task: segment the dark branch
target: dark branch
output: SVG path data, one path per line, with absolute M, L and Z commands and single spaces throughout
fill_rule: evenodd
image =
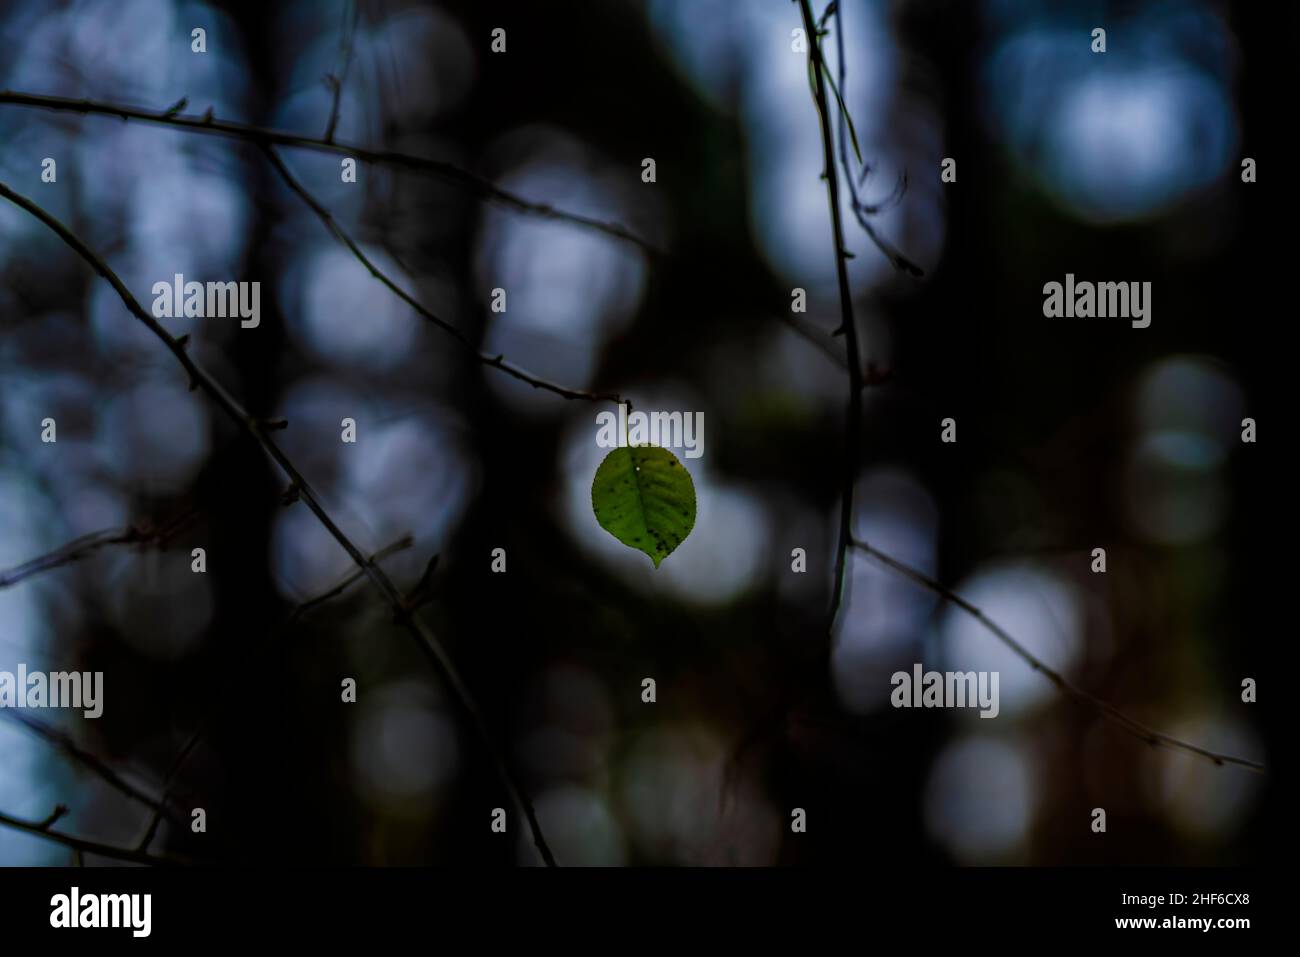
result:
M 330 589 L 297 605 L 289 615 L 286 625 L 291 624 L 312 609 L 342 594 L 353 584 L 365 576 L 365 572 L 359 569 L 351 573 Z M 414 546 L 414 539 L 408 534 L 369 556 L 368 562 L 377 562 L 390 555 Z
M 82 765 L 115 789 L 127 797 L 154 810 L 156 814 L 172 817 L 171 812 L 166 809 L 165 801 L 157 800 L 124 779 L 112 768 L 98 757 L 76 744 L 70 736 L 20 711 L 4 707 L 0 713 L 48 742 L 70 758 Z
M 408 593 L 406 597 L 406 603 L 409 610 L 414 610 L 429 602 L 433 595 L 433 577 L 440 559 L 440 555 L 434 554 L 427 563 L 421 577 Z
M 201 729 L 193 733 L 188 741 L 176 757 L 165 775 L 163 783 L 164 792 L 160 804 L 155 810 L 151 817 L 144 835 L 137 849 L 142 852 L 146 852 L 154 837 L 163 817 L 163 808 L 171 796 L 173 783 L 182 766 L 199 743 L 204 733 Z
M 523 808 L 539 851 L 545 863 L 554 867 L 555 861 L 544 838 L 532 806 L 522 786 L 495 741 L 471 693 L 442 646 L 419 620 L 407 612 L 397 587 L 377 563 L 368 559 L 329 515 L 311 485 L 257 419 L 248 414 L 212 376 L 192 360 L 183 346 L 144 309 L 106 262 L 56 218 L 30 200 L 0 182 L 0 194 L 44 223 L 110 284 L 131 313 L 165 344 L 193 382 L 232 420 L 260 444 L 290 482 L 298 487 L 301 499 L 379 591 L 417 647 L 452 690 L 454 696 L 488 750 L 498 772 L 511 797 Z
M 660 254 L 656 248 L 621 225 L 558 209 L 548 204 L 528 200 L 503 189 L 476 175 L 447 162 L 385 150 L 377 150 L 233 122 L 162 111 L 155 112 L 116 104 L 4 90 L 0 92 L 0 103 L 58 111 L 113 116 L 123 119 L 155 123 L 189 131 L 237 138 L 263 146 L 285 146 L 346 155 L 368 163 L 393 165 L 437 176 L 482 200 L 493 201 L 520 212 L 586 227 L 634 244 L 653 255 Z
M 58 804 L 47 818 L 38 825 L 39 829 L 43 831 L 48 831 L 50 827 L 69 812 L 69 808 L 66 805 Z
M 845 128 L 848 121 L 845 107 L 839 113 L 839 150 L 852 210 L 860 226 L 877 247 L 896 268 L 916 278 L 923 276 L 923 270 L 888 241 L 881 236 L 867 217 L 880 211 L 887 205 L 900 199 L 906 187 L 906 177 L 901 178 L 891 197 L 884 202 L 870 205 L 863 203 L 858 195 L 853 174 L 849 162 Z M 836 35 L 839 83 L 839 90 L 846 96 L 846 60 L 844 50 L 844 32 L 842 11 L 837 2 L 832 2 L 823 16 L 823 21 L 833 13 L 836 19 Z
M 0 812 L 0 824 L 21 831 L 61 844 L 78 852 L 141 864 L 160 866 L 172 865 L 193 866 L 196 862 L 186 858 L 170 856 L 156 856 L 141 851 L 104 844 L 51 830 L 50 825 L 61 816 L 57 810 L 43 822 L 28 821 Z
M 312 210 L 332 233 L 361 263 L 372 275 L 411 307 L 422 317 L 447 333 L 482 364 L 497 369 L 532 386 L 569 399 L 622 403 L 621 397 L 614 393 L 599 393 L 569 388 L 533 375 L 505 360 L 503 356 L 482 352 L 453 325 L 433 313 L 398 286 L 366 256 L 359 246 L 337 222 L 326 208 L 295 179 L 273 147 L 263 146 L 264 150 L 270 161 L 283 180 Z
M 1216 753 L 1149 728 L 1111 705 L 1074 685 L 1031 653 L 1003 628 L 991 620 L 978 608 L 923 572 L 880 551 L 862 540 L 854 539 L 852 545 L 969 614 L 1033 669 L 1043 675 L 1063 694 L 1097 711 L 1128 733 L 1154 746 L 1162 746 L 1199 756 L 1219 766 L 1231 764 L 1259 772 L 1265 771 L 1264 765 L 1242 758 Z
M 359 17 L 359 2 L 352 0 L 345 11 L 343 28 L 340 43 L 340 53 L 341 67 L 337 72 L 326 76 L 326 82 L 332 93 L 332 102 L 330 115 L 324 138 L 325 143 L 333 143 L 334 135 L 338 123 L 342 88 L 345 83 L 351 62 L 356 29 Z
M 819 117 L 823 150 L 824 176 L 827 185 L 841 313 L 841 330 L 845 333 L 848 371 L 850 381 L 841 477 L 841 504 L 835 567 L 828 621 L 828 631 L 832 630 L 843 598 L 846 558 L 851 536 L 854 489 L 858 470 L 861 433 L 863 373 L 846 263 L 847 257 L 840 214 L 839 191 L 829 104 L 827 100 L 822 52 L 810 0 L 799 0 L 808 43 L 814 97 Z
M 106 547 L 123 544 L 152 545 L 164 544 L 190 523 L 196 513 L 192 511 L 184 514 L 155 529 L 137 527 L 103 530 L 80 537 L 49 553 L 30 560 L 21 565 L 0 572 L 0 589 L 11 587 L 27 578 L 43 572 L 75 563 Z

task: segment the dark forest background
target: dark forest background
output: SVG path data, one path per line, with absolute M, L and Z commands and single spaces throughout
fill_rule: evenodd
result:
M 1278 799 L 1268 777 L 1144 745 L 1060 694 L 954 607 L 860 554 L 849 562 L 849 598 L 832 640 L 826 633 L 847 386 L 816 116 L 791 2 L 386 2 L 325 3 L 3 2 L 0 7 L 0 88 L 165 109 L 323 136 L 333 103 L 326 74 L 342 75 L 337 140 L 450 161 L 529 199 L 625 225 L 663 254 L 573 224 L 522 213 L 415 170 L 359 163 L 357 184 L 339 182 L 339 156 L 283 148 L 285 164 L 402 287 L 484 349 L 558 382 L 631 396 L 638 408 L 704 412 L 704 457 L 689 460 L 700 503 L 696 530 L 659 570 L 600 530 L 589 509 L 598 404 L 556 398 L 475 362 L 366 273 L 249 143 L 138 122 L 0 104 L 0 179 L 73 227 L 148 305 L 155 280 L 260 280 L 261 326 L 213 318 L 165 323 L 254 414 L 289 421 L 280 439 L 348 533 L 368 553 L 412 535 L 383 565 L 405 589 L 439 556 L 423 618 L 453 658 L 525 782 L 561 864 L 1244 863 L 1265 859 Z M 1278 686 L 1269 667 L 1287 620 L 1283 530 L 1290 498 L 1269 487 L 1282 432 L 1292 197 L 1287 181 L 1297 27 L 1295 4 L 946 2 L 842 3 L 849 108 L 868 164 L 864 198 L 896 197 L 872 223 L 926 272 L 919 280 L 892 268 L 850 217 L 853 289 L 865 357 L 891 376 L 866 390 L 855 526 L 860 535 L 954 588 L 1077 684 L 1152 726 L 1203 745 L 1275 765 Z M 255 444 L 222 419 L 97 275 L 32 217 L 0 204 L 0 570 L 101 529 L 190 518 L 164 546 L 112 548 L 0 591 L 0 665 L 104 671 L 104 717 L 32 712 L 153 795 L 165 789 L 180 820 L 204 807 L 206 835 L 164 822 L 153 850 L 212 860 L 376 864 L 536 863 L 524 821 L 512 808 L 506 837 L 489 831 L 491 808 L 510 805 L 487 755 L 438 680 L 367 583 L 294 614 L 352 570 Z M 38 821 L 63 802 L 67 832 L 133 847 L 151 815 L 27 728 L 0 713 L 0 811 Z M 889 708 L 890 672 L 926 667 L 1001 671 L 1001 716 Z M 1042 284 L 1076 278 L 1153 283 L 1153 324 L 1043 318 Z M 70 863 L 66 847 L 0 828 L 0 864 Z M 790 315 L 792 288 L 808 290 L 808 314 Z M 341 417 L 357 419 L 358 443 L 339 442 Z M 1260 704 L 1240 702 L 1245 677 L 1260 681 Z M 58 184 L 40 182 L 44 156 L 58 158 Z M 1239 441 L 1244 416 L 1259 421 L 1259 443 Z M 1089 572 L 1092 548 L 1107 548 L 1107 574 Z M 342 678 L 358 680 L 357 704 L 339 702 Z M 1241 183 L 1241 158 L 1258 160 L 1259 182 Z M 1088 51 L 1094 26 L 1107 28 L 1107 53 Z M 945 416 L 957 419 L 957 444 L 938 441 Z M 957 159 L 957 183 L 939 182 L 942 158 Z M 44 416 L 57 419 L 58 443 L 39 441 Z M 206 575 L 189 571 L 193 547 L 207 549 Z M 194 26 L 207 29 L 207 54 L 189 50 Z M 807 834 L 790 833 L 794 807 L 808 811 Z M 1107 834 L 1091 832 L 1092 808 L 1108 810 Z M 657 679 L 658 702 L 641 702 L 642 678 Z M 807 549 L 808 573 L 790 571 L 794 547 Z M 507 549 L 507 573 L 490 571 L 492 549 Z M 507 52 L 489 51 L 494 27 L 507 30 Z M 509 296 L 505 314 L 488 308 L 495 287 Z

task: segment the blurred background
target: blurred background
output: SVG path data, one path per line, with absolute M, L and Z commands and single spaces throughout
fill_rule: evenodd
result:
M 279 438 L 347 534 L 367 553 L 412 536 L 383 566 L 406 589 L 440 556 L 424 618 L 454 658 L 527 784 L 558 860 L 573 865 L 1248 863 L 1263 859 L 1277 805 L 1269 777 L 1146 746 L 1063 697 L 964 613 L 863 555 L 850 557 L 848 605 L 826 635 L 847 385 L 819 134 L 805 54 L 791 50 L 800 10 L 787 0 L 217 2 L 0 0 L 0 89 L 165 108 L 323 137 L 340 78 L 337 140 L 450 161 L 529 199 L 626 226 L 663 252 L 488 202 L 420 171 L 360 163 L 356 183 L 340 182 L 338 155 L 285 148 L 284 162 L 394 281 L 489 352 L 572 387 L 621 392 L 640 409 L 704 412 L 703 457 L 687 460 L 700 503 L 694 532 L 659 570 L 598 527 L 590 507 L 599 404 L 561 399 L 481 366 L 374 279 L 247 143 L 144 123 L 0 104 L 0 179 L 74 228 L 147 306 L 160 279 L 261 281 L 261 326 L 220 319 L 162 320 L 253 413 L 289 420 Z M 1272 227 L 1288 208 L 1284 89 L 1295 89 L 1296 6 L 1205 2 L 845 2 L 826 41 L 868 167 L 859 195 L 886 206 L 870 223 L 925 271 L 918 279 L 893 268 L 844 209 L 863 358 L 893 376 L 866 391 L 854 528 L 873 545 L 951 585 L 1055 669 L 1147 724 L 1214 749 L 1273 764 L 1267 656 L 1283 623 L 1277 527 L 1285 517 L 1262 455 L 1277 444 L 1282 324 L 1272 293 L 1287 251 Z M 367 584 L 302 611 L 353 567 L 254 444 L 222 418 L 107 285 L 34 217 L 0 203 L 0 569 L 9 569 L 91 531 L 186 519 L 162 547 L 117 547 L 0 590 L 0 668 L 104 671 L 104 717 L 30 711 L 153 795 L 167 787 L 180 821 L 205 808 L 206 836 L 164 822 L 154 849 L 224 861 L 375 864 L 538 863 L 521 816 L 493 835 L 489 811 L 508 803 L 490 760 L 429 667 Z M 63 802 L 67 832 L 134 847 L 150 813 L 0 711 L 0 811 L 38 821 Z M 1070 272 L 1080 279 L 1152 282 L 1153 325 L 1043 318 L 1042 286 Z M 891 709 L 889 675 L 912 667 L 1000 671 L 1001 713 Z M 66 847 L 0 828 L 0 864 L 70 864 Z M 1240 442 L 1244 416 L 1260 421 L 1259 445 Z M 1246 677 L 1261 682 L 1259 705 L 1239 700 Z M 957 419 L 958 443 L 939 443 L 942 418 Z M 1245 156 L 1259 161 L 1259 183 L 1240 182 Z M 358 442 L 339 442 L 341 418 L 356 419 Z M 793 288 L 807 290 L 807 315 L 790 314 Z M 339 702 L 344 677 L 357 679 L 357 704 Z M 1107 549 L 1107 574 L 1089 571 L 1094 547 Z M 41 182 L 42 158 L 57 159 L 57 184 Z M 790 833 L 793 808 L 807 811 L 807 834 Z M 1107 809 L 1107 834 L 1092 833 L 1092 808 Z M 944 157 L 957 159 L 957 182 L 939 182 Z M 207 550 L 207 574 L 190 571 L 194 547 Z M 1107 53 L 1089 51 L 1096 26 L 1107 29 Z M 57 443 L 41 443 L 43 418 L 57 420 Z M 507 573 L 491 573 L 492 549 L 506 549 Z M 793 548 L 806 549 L 808 572 L 791 572 Z M 641 702 L 644 677 L 657 680 L 657 703 Z

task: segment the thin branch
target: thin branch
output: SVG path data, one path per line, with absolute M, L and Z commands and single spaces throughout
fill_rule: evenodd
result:
M 493 737 L 484 718 L 468 688 L 441 645 L 421 621 L 409 613 L 396 586 L 378 564 L 368 559 L 329 515 L 311 485 L 256 418 L 250 415 L 209 373 L 194 362 L 185 349 L 137 300 L 107 263 L 54 216 L 0 182 L 0 195 L 22 208 L 49 227 L 111 285 L 131 313 L 165 344 L 197 387 L 202 389 L 232 421 L 257 440 L 291 483 L 297 486 L 302 500 L 380 592 L 421 653 L 443 678 L 485 745 L 509 794 L 523 808 L 542 859 L 550 867 L 556 863 L 544 838 L 534 810 L 522 786 Z
M 827 333 L 810 322 L 785 313 L 775 313 L 776 317 L 801 337 L 819 350 L 842 370 L 847 370 L 847 365 L 845 358 L 835 347 L 835 340 Z
M 877 213 L 892 201 L 898 201 L 906 187 L 906 177 L 901 178 L 891 198 L 882 203 L 871 205 L 864 204 L 858 196 L 853 175 L 848 158 L 847 145 L 845 139 L 846 125 L 850 122 L 844 100 L 840 99 L 839 129 L 840 157 L 850 198 L 850 205 L 860 226 L 881 252 L 899 269 L 916 278 L 923 276 L 923 270 L 891 243 L 882 237 L 866 217 L 871 214 Z M 846 60 L 844 50 L 844 31 L 842 10 L 837 2 L 832 2 L 822 19 L 831 14 L 833 7 L 836 20 L 837 65 L 839 76 L 839 91 L 846 91 Z
M 1230 764 L 1259 772 L 1266 770 L 1263 764 L 1238 757 L 1214 752 L 1152 729 L 1125 714 L 1107 702 L 1077 687 L 1030 652 L 1004 629 L 985 615 L 983 611 L 923 572 L 884 553 L 862 540 L 854 538 L 852 545 L 969 614 L 1033 669 L 1043 675 L 1063 694 L 1095 710 L 1128 733 L 1154 746 L 1161 746 L 1191 754 L 1206 759 L 1219 766 Z
M 296 606 L 285 621 L 281 629 L 286 629 L 310 609 L 318 606 L 343 593 L 354 583 L 364 577 L 364 572 L 358 569 L 329 590 Z M 167 771 L 163 783 L 164 792 L 161 803 L 165 805 L 171 794 L 174 779 L 189 756 L 201 741 L 213 718 L 210 713 L 199 729 L 192 734 Z M 414 538 L 408 534 L 369 556 L 369 562 L 376 562 L 414 545 Z M 160 806 L 151 817 L 138 849 L 142 851 L 147 850 L 157 831 L 163 817 Z
M 329 590 L 294 607 L 280 630 L 285 630 L 310 609 L 318 606 L 345 592 L 352 584 L 366 576 L 359 568 Z M 201 741 L 214 716 L 209 714 L 180 751 L 165 775 L 163 784 L 164 790 L 162 801 L 165 805 L 171 793 L 173 781 L 189 756 Z M 377 562 L 391 555 L 413 546 L 414 538 L 408 534 L 369 556 L 369 562 Z M 145 851 L 152 841 L 160 824 L 162 815 L 156 810 L 137 849 Z
M 21 831 L 61 844 L 78 852 L 136 863 L 156 866 L 177 865 L 193 865 L 197 863 L 189 859 L 171 856 L 158 856 L 137 850 L 104 844 L 51 830 L 48 825 L 58 818 L 54 814 L 44 822 L 34 822 L 25 820 L 0 812 L 0 824 Z
M 440 559 L 440 554 L 434 554 L 427 563 L 425 568 L 419 580 L 408 592 L 405 599 L 408 608 L 413 610 L 422 606 L 432 600 L 434 594 L 433 577 Z
M 48 831 L 50 827 L 64 816 L 69 813 L 69 809 L 66 805 L 58 804 L 47 818 L 38 825 L 41 831 Z
M 44 556 L 34 559 L 0 575 L 0 587 L 7 587 L 36 574 L 73 563 L 100 549 L 117 544 L 156 545 L 163 544 L 190 524 L 197 512 L 191 509 L 151 531 L 134 526 L 124 530 L 104 530 L 81 537 Z M 167 792 L 158 800 L 128 782 L 103 760 L 78 745 L 70 735 L 20 711 L 0 708 L 0 714 L 45 740 L 127 797 L 151 808 L 155 823 L 165 816 L 174 822 L 176 818 L 167 806 Z
M 0 589 L 7 588 L 39 573 L 75 563 L 104 547 L 121 544 L 131 544 L 143 541 L 137 529 L 113 529 L 85 535 L 49 553 L 7 570 L 0 572 Z
M 174 778 L 202 738 L 203 730 L 196 731 L 181 750 L 164 777 L 162 798 L 155 799 L 128 782 L 100 758 L 76 744 L 70 735 L 20 711 L 0 708 L 0 714 L 45 740 L 129 798 L 150 808 L 153 812 L 137 851 L 147 851 L 164 817 L 178 824 L 175 814 L 168 805 Z M 144 532 L 135 527 L 124 531 L 106 530 L 81 537 L 47 555 L 18 566 L 9 583 L 76 561 L 101 548 L 116 544 L 154 544 L 167 540 L 188 523 L 195 514 L 192 510 L 161 526 L 154 532 Z M 365 575 L 359 569 L 329 591 L 297 606 L 288 619 L 288 625 L 306 611 L 340 594 Z M 378 561 L 415 544 L 409 534 L 370 555 L 370 561 Z M 60 804 L 42 826 L 45 831 L 68 810 Z
M 296 620 L 312 609 L 342 594 L 354 583 L 364 577 L 365 573 L 361 568 L 351 573 L 330 589 L 299 604 L 292 610 L 286 622 L 286 626 L 293 624 Z M 414 545 L 414 538 L 408 534 L 372 554 L 366 561 L 373 563 L 381 560 L 397 552 L 410 548 Z
M 621 404 L 624 400 L 615 393 L 601 393 L 569 388 L 536 376 L 505 360 L 503 355 L 492 355 L 481 351 L 455 326 L 436 315 L 403 290 L 368 258 L 360 247 L 338 223 L 327 209 L 294 177 L 273 147 L 263 145 L 263 149 L 271 163 L 289 188 L 301 198 L 321 220 L 334 236 L 349 250 L 373 276 L 416 311 L 419 315 L 450 335 L 482 364 L 497 369 L 536 388 L 542 389 L 565 398 Z
M 845 247 L 840 212 L 838 177 L 834 154 L 834 140 L 831 127 L 831 115 L 826 93 L 824 62 L 810 0 L 798 0 L 807 36 L 814 95 L 820 122 L 823 151 L 824 173 L 829 201 L 841 314 L 841 328 L 845 334 L 848 372 L 850 381 L 841 477 L 841 503 L 835 569 L 828 619 L 828 631 L 833 628 L 843 597 L 846 559 L 851 533 L 854 489 L 858 470 L 861 432 L 863 375 L 846 262 L 848 254 Z
M 829 333 L 809 321 L 800 319 L 794 315 L 782 313 L 774 313 L 773 315 L 806 341 L 818 349 L 842 371 L 847 371 L 847 364 L 845 358 L 835 347 L 836 339 Z M 863 370 L 862 387 L 882 385 L 890 381 L 894 377 L 891 369 L 878 366 L 868 359 Z
M 181 768 L 203 737 L 204 729 L 200 729 L 194 732 L 167 770 L 163 783 L 164 790 L 160 804 L 151 817 L 144 835 L 136 850 L 143 852 L 147 851 L 163 818 L 163 808 L 171 795 L 174 781 Z
M 653 256 L 660 254 L 656 248 L 621 225 L 558 209 L 548 204 L 527 200 L 451 163 L 387 150 L 378 150 L 234 122 L 218 120 L 210 116 L 197 116 L 161 111 L 151 111 L 112 103 L 3 90 L 0 94 L 0 103 L 57 111 L 104 115 L 159 124 L 189 131 L 237 138 L 263 146 L 285 146 L 349 156 L 368 163 L 392 165 L 438 176 L 483 200 L 496 202 L 517 211 L 585 227 L 634 244 Z
M 1211 752 L 1147 727 L 1073 685 L 1032 656 L 1008 635 L 991 622 L 978 610 L 921 573 L 871 547 L 870 553 L 895 570 L 915 579 L 973 614 L 1033 667 L 1069 696 L 1086 703 L 1129 732 L 1152 745 L 1167 746 L 1204 758 L 1218 766 L 1231 765 L 1262 771 L 1265 767 L 1247 759 Z M 742 759 L 749 748 L 790 710 L 789 696 L 783 696 L 741 740 L 725 763 L 722 789 L 719 795 L 719 807 L 724 807 L 739 772 Z M 809 36 L 810 77 L 822 122 L 823 153 L 828 170 L 833 168 L 826 90 L 818 80 L 824 74 L 819 67 L 820 50 L 808 0 L 800 0 L 806 32 Z M 832 597 L 831 624 L 835 623 L 835 612 L 840 606 L 846 546 L 867 548 L 865 542 L 855 541 L 848 521 L 849 511 L 841 505 L 839 546 L 836 555 L 835 592 Z M 836 183 L 832 173 L 827 176 L 827 190 L 832 196 L 832 227 L 835 231 L 837 260 L 845 261 L 839 222 L 839 205 L 835 200 Z M 850 380 L 850 398 L 861 393 L 861 382 L 854 382 L 854 372 L 862 368 L 854 361 L 848 365 Z M 844 328 L 851 355 L 855 341 L 853 321 L 847 321 Z M 889 376 L 888 372 L 868 367 L 867 380 L 882 381 Z M 816 670 L 822 672 L 829 662 L 829 654 L 818 654 Z M 850 447 L 857 447 L 857 431 L 849 430 Z M 845 304 L 844 284 L 841 280 L 841 310 Z M 853 494 L 851 486 L 843 491 L 846 498 Z M 844 479 L 852 480 L 852 471 Z
M 341 67 L 337 73 L 328 74 L 326 81 L 332 92 L 332 102 L 330 114 L 324 138 L 325 142 L 332 144 L 339 117 L 341 93 L 351 64 L 355 34 L 359 17 L 359 3 L 355 0 L 350 1 L 344 15 L 344 23 L 340 41 L 340 51 Z
M 152 809 L 155 813 L 173 818 L 171 812 L 166 809 L 165 800 L 155 799 L 123 778 L 103 760 L 81 747 L 66 733 L 50 726 L 23 712 L 8 708 L 2 708 L 0 714 L 47 741 L 70 758 L 79 763 L 125 796 Z
M 8 588 L 28 578 L 40 573 L 75 563 L 106 547 L 123 544 L 154 545 L 163 544 L 188 525 L 196 513 L 192 510 L 156 528 L 133 526 L 123 529 L 102 530 L 78 538 L 49 553 L 30 560 L 23 564 L 0 572 L 0 589 Z
M 837 11 L 838 5 L 838 0 L 831 0 L 817 21 L 816 28 L 819 34 L 826 30 L 826 24 L 830 17 Z

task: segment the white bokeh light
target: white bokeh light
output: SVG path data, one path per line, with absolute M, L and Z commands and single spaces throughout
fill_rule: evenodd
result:
M 981 610 L 1030 653 L 1067 677 L 1083 654 L 1083 608 L 1074 587 L 1033 562 L 998 563 L 980 569 L 956 586 L 953 591 Z M 1028 712 L 1058 695 L 1055 687 L 965 610 L 949 605 L 942 612 L 939 649 L 943 670 L 999 672 L 1000 715 L 1007 717 Z
M 925 787 L 924 813 L 927 830 L 962 864 L 1001 864 L 1013 860 L 1028 836 L 1034 810 L 1035 786 L 1031 765 L 1016 745 L 992 737 L 980 736 L 961 739 L 945 747 L 934 763 Z

